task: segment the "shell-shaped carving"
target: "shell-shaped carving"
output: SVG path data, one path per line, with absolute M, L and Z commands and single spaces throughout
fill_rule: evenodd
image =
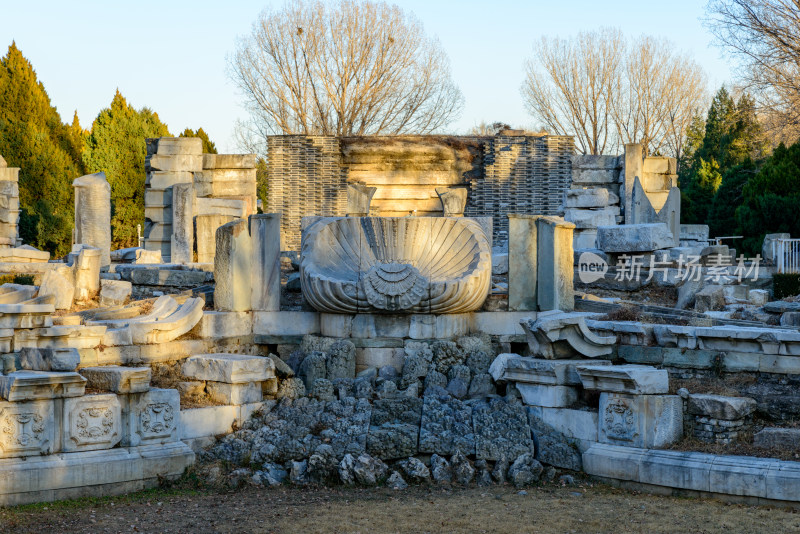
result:
M 394 312 L 433 313 L 461 313 L 476 310 L 482 305 L 489 291 L 491 279 L 491 250 L 485 229 L 477 219 L 454 217 L 365 217 L 325 218 L 304 218 L 301 257 L 301 283 L 304 297 L 316 310 L 332 313 Z

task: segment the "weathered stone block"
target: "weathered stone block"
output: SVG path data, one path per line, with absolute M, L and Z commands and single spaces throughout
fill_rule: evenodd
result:
M 259 382 L 275 377 L 275 364 L 271 359 L 263 357 L 239 354 L 228 354 L 216 353 L 193 356 L 185 360 L 182 366 L 182 372 L 187 378 L 195 380 L 204 380 L 236 384 L 240 383 Z
M 603 392 L 600 397 L 599 420 L 599 442 L 642 448 L 656 448 L 663 447 L 680 439 L 683 432 L 683 406 L 681 398 L 676 395 L 631 395 Z
M 206 381 L 206 390 L 210 398 L 215 402 L 230 405 L 239 405 L 256 402 L 260 402 L 263 398 L 262 393 L 261 382 L 253 382 L 232 384 L 212 381 Z
M 259 214 L 251 216 L 249 220 L 253 259 L 251 283 L 252 296 L 250 309 L 264 311 L 279 311 L 280 304 L 280 214 Z
M 0 377 L 0 397 L 9 401 L 21 401 L 47 399 L 67 397 L 78 397 L 84 395 L 86 379 L 74 372 L 16 371 Z
M 179 392 L 174 389 L 159 389 L 155 388 L 143 393 L 139 393 L 128 395 L 127 404 L 123 411 L 124 423 L 124 428 L 122 446 L 134 446 L 173 442 L 179 440 L 180 406 L 180 399 Z
M 105 391 L 109 391 L 120 394 L 127 394 L 147 392 L 150 388 L 151 372 L 151 367 L 138 367 L 107 366 L 103 367 L 88 367 L 81 369 L 80 373 L 87 379 L 87 386 L 91 388 Z
M 21 349 L 19 357 L 20 365 L 20 370 L 43 371 L 75 371 L 80 363 L 80 355 L 77 349 L 65 349 L 31 348 L 27 347 Z
M 101 394 L 64 399 L 62 430 L 62 452 L 71 452 L 104 449 L 110 449 L 120 442 L 122 436 L 121 413 L 121 405 L 116 394 Z
M 604 226 L 598 227 L 596 244 L 598 248 L 606 252 L 646 252 L 673 247 L 673 237 L 668 225 L 660 223 L 651 224 L 636 224 L 613 226 Z
M 733 420 L 742 419 L 751 415 L 756 407 L 756 400 L 746 397 L 729 397 L 718 395 L 694 394 L 689 396 L 688 412 L 693 415 L 703 415 L 711 418 L 725 420 Z
M 251 239 L 247 220 L 239 220 L 226 224 L 217 229 L 216 238 L 216 253 L 214 260 L 215 293 L 214 298 L 215 309 L 222 311 L 246 311 L 251 309 L 252 285 L 251 286 L 253 252 Z
M 129 301 L 132 291 L 132 286 L 131 282 L 119 280 L 107 280 L 103 279 L 100 284 L 100 307 L 106 307 L 124 305 Z
M 516 383 L 516 386 L 522 396 L 523 402 L 527 405 L 531 406 L 552 407 L 567 407 L 575 403 L 578 399 L 578 392 L 577 388 L 569 386 Z
M 648 394 L 666 394 L 669 389 L 669 374 L 667 370 L 644 365 L 627 364 L 611 366 L 605 365 L 599 366 L 592 364 L 588 365 L 581 365 L 576 368 L 585 389 L 589 389 L 617 393 L 625 393 L 641 395 Z

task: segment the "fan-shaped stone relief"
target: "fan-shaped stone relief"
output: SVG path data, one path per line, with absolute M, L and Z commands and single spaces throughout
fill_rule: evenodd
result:
M 487 296 L 491 280 L 491 247 L 484 228 L 476 219 L 441 217 L 348 217 L 344 218 L 309 218 L 305 221 L 301 254 L 301 281 L 304 297 L 316 310 L 332 313 L 363 313 L 402 312 L 425 313 L 461 313 L 479 309 Z

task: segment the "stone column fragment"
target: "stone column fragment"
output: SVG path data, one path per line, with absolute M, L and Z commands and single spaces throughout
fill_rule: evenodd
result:
M 632 225 L 634 219 L 632 211 L 632 196 L 634 185 L 635 177 L 643 178 L 643 148 L 641 144 L 634 143 L 632 144 L 626 144 L 624 158 L 625 163 L 624 172 L 624 182 L 621 187 L 620 194 L 623 202 L 625 222 Z
M 219 227 L 216 232 L 216 253 L 214 259 L 214 270 L 215 286 L 214 299 L 215 309 L 219 311 L 249 311 L 251 307 L 251 272 L 253 264 L 253 256 L 252 243 L 250 237 L 248 220 L 240 219 Z
M 251 303 L 251 309 L 261 311 L 280 311 L 280 213 L 252 215 L 249 217 L 250 234 L 252 242 L 253 258 L 251 281 L 252 292 Z
M 371 200 L 377 190 L 377 187 L 371 187 L 361 184 L 351 184 L 347 184 L 347 215 L 355 217 L 358 216 L 368 216 L 369 214 Z
M 443 212 L 443 216 L 448 217 L 463 217 L 467 200 L 467 188 L 436 188 L 435 190 L 442 204 Z
M 173 215 L 171 245 L 171 262 L 184 264 L 193 262 L 194 234 L 195 190 L 192 183 L 172 185 L 172 209 Z
M 111 231 L 110 216 L 110 186 L 103 171 L 77 178 L 72 182 L 75 189 L 75 236 L 76 244 L 83 244 L 100 249 L 100 267 L 108 267 L 110 263 Z
M 509 231 L 508 252 L 509 270 L 509 299 L 508 306 L 510 311 L 537 311 L 537 260 L 538 238 L 537 221 L 541 215 L 508 214 Z
M 548 216 L 537 218 L 537 306 L 540 311 L 555 310 L 572 311 L 574 307 L 574 297 L 573 282 L 574 272 L 573 233 L 575 225 L 559 217 Z

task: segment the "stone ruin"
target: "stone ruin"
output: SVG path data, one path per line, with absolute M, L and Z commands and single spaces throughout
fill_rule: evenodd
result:
M 0 345 L 3 349 L 0 394 L 0 477 L 10 482 L 0 490 L 0 504 L 12 504 L 127 491 L 151 486 L 194 465 L 201 476 L 257 484 L 383 484 L 400 489 L 411 483 L 489 484 L 509 482 L 520 488 L 563 472 L 580 472 L 613 483 L 751 499 L 755 502 L 800 501 L 800 471 L 792 461 L 723 453 L 747 440 L 769 452 L 797 446 L 798 431 L 783 424 L 800 414 L 793 384 L 800 369 L 800 333 L 792 324 L 800 310 L 794 301 L 771 301 L 763 281 L 708 282 L 705 277 L 722 272 L 713 256 L 734 257 L 730 247 L 710 244 L 707 227 L 681 225 L 673 159 L 642 157 L 640 148 L 630 145 L 623 156 L 575 156 L 567 166 L 559 155 L 549 169 L 535 159 L 546 149 L 558 153 L 569 142 L 546 137 L 503 136 L 476 144 L 296 137 L 275 137 L 270 147 L 292 148 L 269 162 L 270 206 L 283 206 L 306 187 L 312 163 L 333 181 L 320 183 L 320 197 L 307 197 L 302 219 L 296 209 L 256 214 L 254 155 L 203 155 L 199 140 L 168 138 L 148 140 L 144 247 L 110 251 L 108 186 L 102 173 L 76 178 L 76 244 L 66 260 L 55 259 L 8 238 L 0 273 L 33 277 L 33 283 L 0 285 Z M 636 254 L 657 260 L 666 278 L 660 283 L 619 278 L 619 258 Z M 699 256 L 699 284 L 679 279 L 681 253 Z M 580 258 L 588 252 L 607 264 L 594 282 L 585 282 Z M 648 301 L 655 286 L 673 291 L 674 303 Z M 722 394 L 703 385 L 735 376 Z M 1 167 L 0 178 L 15 185 L 16 171 Z M 691 450 L 698 440 L 722 454 Z M 408 213 L 387 212 L 402 197 Z M 480 164 L 465 164 L 469 151 L 480 152 Z

